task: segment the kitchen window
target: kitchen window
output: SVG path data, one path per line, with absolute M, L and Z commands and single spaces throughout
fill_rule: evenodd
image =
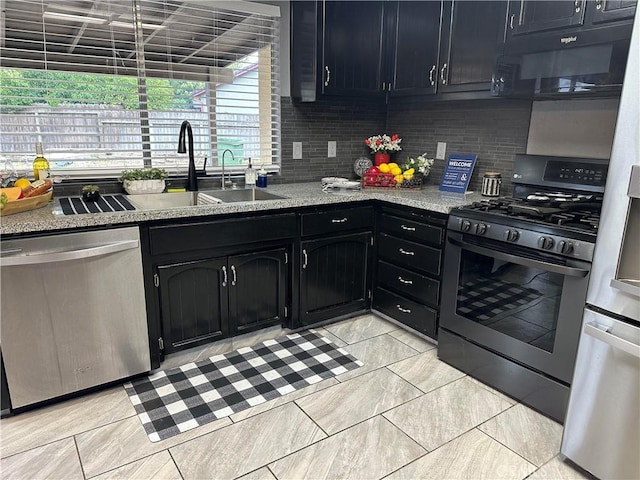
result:
M 42 141 L 54 177 L 92 177 L 115 176 L 124 169 L 150 166 L 166 168 L 171 173 L 184 173 L 188 165 L 187 154 L 177 154 L 178 131 L 183 120 L 188 120 L 193 127 L 197 169 L 201 169 L 205 161 L 209 172 L 219 167 L 223 150 L 230 150 L 233 155 L 225 154 L 225 167 L 240 171 L 249 160 L 272 171 L 278 169 L 280 152 L 279 51 L 279 7 L 243 1 L 223 2 L 204 2 L 191 0 L 4 0 L 0 32 L 0 169 L 10 164 L 18 171 L 29 171 L 35 154 L 35 142 Z

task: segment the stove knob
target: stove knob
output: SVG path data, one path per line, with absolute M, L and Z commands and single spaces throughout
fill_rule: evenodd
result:
M 559 249 L 561 253 L 566 254 L 570 254 L 574 251 L 574 246 L 572 242 L 563 240 L 559 242 Z
M 555 242 L 554 242 L 553 238 L 549 237 L 542 236 L 538 238 L 538 247 L 545 250 L 548 250 L 553 248 Z
M 463 232 L 469 231 L 471 227 L 471 222 L 467 220 L 463 220 L 460 227 L 460 230 Z
M 476 234 L 480 235 L 484 235 L 486 233 L 487 229 L 487 225 L 483 223 L 479 223 L 476 227 Z
M 510 242 L 514 242 L 518 240 L 519 236 L 519 232 L 516 230 L 507 229 L 509 230 L 506 230 L 504 236 L 506 241 Z

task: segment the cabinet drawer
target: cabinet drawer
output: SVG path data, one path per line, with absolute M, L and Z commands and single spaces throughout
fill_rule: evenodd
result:
M 379 285 L 396 292 L 404 296 L 412 298 L 422 303 L 426 303 L 437 308 L 439 304 L 439 281 L 382 261 L 378 262 L 378 271 L 377 276 Z
M 380 230 L 393 235 L 420 243 L 427 243 L 435 245 L 441 245 L 444 240 L 444 228 L 413 221 L 384 213 L 380 216 Z
M 382 288 L 376 288 L 374 296 L 373 308 L 406 325 L 432 338 L 436 339 L 437 319 L 437 312 L 430 308 L 402 297 Z
M 295 237 L 297 228 L 295 213 L 288 214 L 278 214 L 261 217 L 239 218 L 191 224 L 160 226 L 150 228 L 151 254 L 156 255 L 201 250 Z
M 358 208 L 333 210 L 321 212 L 302 214 L 301 218 L 302 224 L 302 236 L 322 235 L 351 230 L 367 228 L 373 225 L 373 207 L 360 207 Z
M 435 275 L 440 275 L 441 265 L 441 257 L 442 251 L 439 249 L 416 243 L 382 233 L 379 236 L 378 253 L 379 257 L 395 265 L 400 265 L 419 270 Z

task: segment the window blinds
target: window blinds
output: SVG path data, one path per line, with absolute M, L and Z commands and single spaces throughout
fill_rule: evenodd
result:
M 0 26 L 0 161 L 10 161 L 19 169 L 29 170 L 33 159 L 35 142 L 42 141 L 54 175 L 79 174 L 95 176 L 143 166 L 165 167 L 171 172 L 184 171 L 187 166 L 187 154 L 177 154 L 178 131 L 183 120 L 188 120 L 193 128 L 197 167 L 201 169 L 206 157 L 208 168 L 215 167 L 224 150 L 229 149 L 234 154 L 225 156 L 226 165 L 242 165 L 250 157 L 253 164 L 279 164 L 279 12 L 277 7 L 240 1 L 152 0 L 0 0 L 4 9 Z

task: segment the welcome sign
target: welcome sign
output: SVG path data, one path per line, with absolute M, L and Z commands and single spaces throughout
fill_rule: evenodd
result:
M 478 155 L 450 154 L 446 165 L 439 189 L 442 191 L 460 193 L 466 193 Z

